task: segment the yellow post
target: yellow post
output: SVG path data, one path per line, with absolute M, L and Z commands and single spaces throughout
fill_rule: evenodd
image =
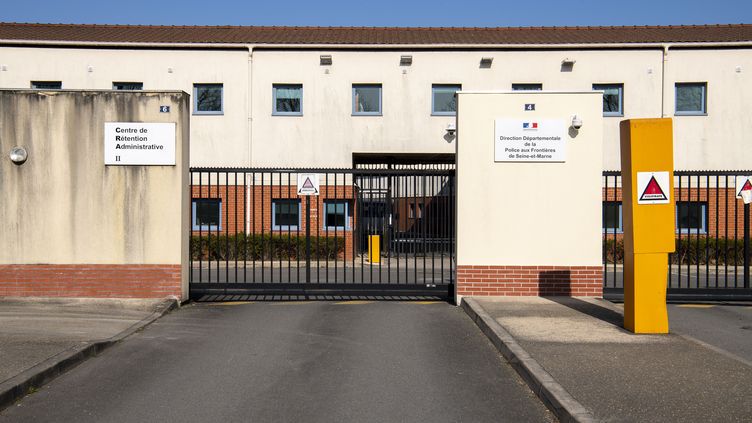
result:
M 369 235 L 368 239 L 369 259 L 370 263 L 380 263 L 380 235 Z
M 635 333 L 668 334 L 668 320 L 666 304 L 666 295 L 668 271 L 668 254 L 675 250 L 675 211 L 673 187 L 673 161 L 672 122 L 670 118 L 658 119 L 631 119 L 620 123 L 621 139 L 622 204 L 624 247 L 624 327 Z

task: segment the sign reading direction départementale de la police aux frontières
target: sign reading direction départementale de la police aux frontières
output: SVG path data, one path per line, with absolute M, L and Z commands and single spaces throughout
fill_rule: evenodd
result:
M 539 120 L 533 119 L 526 120 L 522 119 L 495 119 L 495 125 L 494 158 L 495 162 L 566 162 L 566 143 L 567 129 L 564 120 L 550 119 Z
M 104 159 L 105 165 L 176 165 L 175 147 L 176 141 L 176 123 L 148 123 L 126 122 L 106 122 L 104 129 Z

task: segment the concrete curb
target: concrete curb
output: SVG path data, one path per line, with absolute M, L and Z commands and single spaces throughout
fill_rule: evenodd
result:
M 68 371 L 89 358 L 95 356 L 157 320 L 179 306 L 178 299 L 168 299 L 159 304 L 151 314 L 125 330 L 105 340 L 93 342 L 86 342 L 59 353 L 13 377 L 0 384 L 0 411 L 10 406 L 34 389 L 42 386 L 62 374 Z
M 461 306 L 482 331 L 491 341 L 496 348 L 526 382 L 531 389 L 556 416 L 562 422 L 576 422 L 589 423 L 598 421 L 591 413 L 570 394 L 536 361 L 517 343 L 515 339 L 472 298 L 462 298 Z

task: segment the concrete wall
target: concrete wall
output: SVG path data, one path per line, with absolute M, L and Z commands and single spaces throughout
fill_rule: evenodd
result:
M 600 295 L 601 281 L 598 272 L 602 271 L 601 186 L 602 129 L 601 96 L 597 93 L 459 93 L 457 155 L 457 265 L 458 295 Z M 578 132 L 571 131 L 565 136 L 566 161 L 557 163 L 494 162 L 494 120 L 500 118 L 530 120 L 563 119 L 568 127 L 574 114 L 582 118 L 583 126 Z M 535 103 L 536 111 L 524 111 L 525 103 Z
M 431 116 L 431 84 L 460 83 L 464 90 L 509 90 L 512 83 L 542 83 L 544 90 L 590 90 L 595 83 L 624 83 L 624 117 L 604 117 L 603 169 L 619 169 L 618 124 L 622 119 L 673 116 L 674 82 L 708 82 L 708 115 L 675 118 L 676 163 L 677 169 L 714 169 L 747 168 L 752 161 L 752 151 L 745 147 L 745 136 L 752 131 L 752 122 L 744 104 L 752 66 L 752 49 L 669 49 L 665 58 L 663 48 L 635 48 L 535 50 L 445 50 L 387 51 L 375 49 L 345 50 L 305 50 L 288 47 L 273 49 L 255 46 L 251 54 L 244 45 L 228 49 L 133 49 L 54 47 L 2 47 L 0 88 L 28 88 L 31 80 L 61 80 L 65 89 L 110 89 L 113 81 L 143 81 L 145 89 L 176 89 L 191 92 L 194 83 L 224 83 L 225 102 L 224 115 L 191 115 L 192 166 L 303 166 L 350 167 L 353 153 L 452 153 L 455 148 L 453 141 L 444 138 L 446 126 L 454 117 Z M 383 116 L 351 116 L 352 83 L 381 83 L 383 87 Z M 303 83 L 303 116 L 272 116 L 272 87 L 274 83 Z M 319 66 L 319 55 L 330 54 L 334 60 L 332 66 Z M 405 54 L 413 55 L 412 66 L 399 66 L 399 57 Z M 480 57 L 493 57 L 493 65 L 487 69 L 479 68 Z M 577 61 L 570 72 L 560 66 L 564 57 Z
M 4 266 L 0 282 L 0 295 L 125 296 L 187 295 L 188 220 L 190 216 L 188 185 L 189 127 L 189 96 L 182 92 L 22 91 L 0 90 L 0 193 L 0 257 L 0 266 Z M 104 122 L 176 122 L 176 166 L 104 166 Z M 8 154 L 13 146 L 23 146 L 28 152 L 28 162 L 19 166 L 9 161 Z M 160 105 L 170 105 L 171 113 L 159 113 Z M 57 289 L 48 284 L 57 279 Z M 165 278 L 155 278 L 156 272 Z

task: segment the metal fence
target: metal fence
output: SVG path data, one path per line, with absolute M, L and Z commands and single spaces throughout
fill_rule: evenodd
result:
M 752 299 L 752 290 L 750 286 L 750 207 L 736 197 L 736 176 L 751 175 L 752 171 L 674 171 L 674 196 L 676 203 L 676 252 L 669 255 L 668 299 Z M 605 297 L 618 298 L 623 295 L 623 244 L 621 203 L 622 199 L 620 171 L 608 171 L 603 173 L 603 239 L 604 293 Z
M 193 168 L 190 174 L 192 198 L 190 257 L 190 288 L 193 298 L 218 294 L 291 295 L 361 295 L 384 296 L 426 295 L 446 297 L 453 295 L 454 273 L 454 169 L 233 169 Z M 317 195 L 298 196 L 298 174 L 316 174 L 319 182 Z M 374 235 L 379 237 L 379 247 L 369 243 Z

